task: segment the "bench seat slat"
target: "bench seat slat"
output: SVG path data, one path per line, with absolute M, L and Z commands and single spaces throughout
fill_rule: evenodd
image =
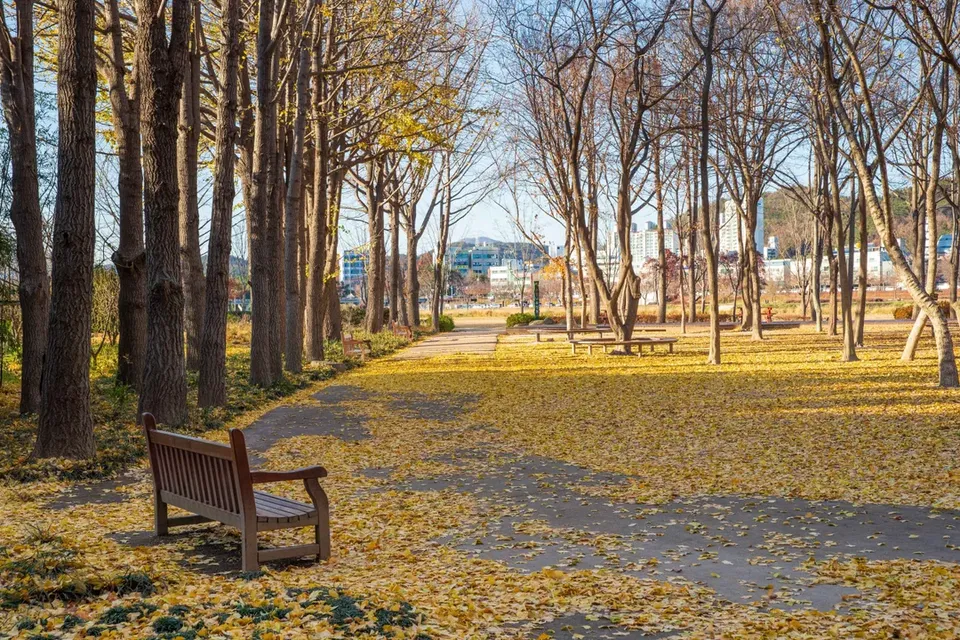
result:
M 173 493 L 165 491 L 161 491 L 160 496 L 163 501 L 170 505 L 176 506 L 199 515 L 202 515 L 228 525 L 240 527 L 242 523 L 239 513 L 231 513 Z
M 311 505 L 303 503 L 260 491 L 255 491 L 254 496 L 256 503 L 257 516 L 258 522 L 292 522 L 304 519 L 310 519 L 317 515 L 316 509 Z

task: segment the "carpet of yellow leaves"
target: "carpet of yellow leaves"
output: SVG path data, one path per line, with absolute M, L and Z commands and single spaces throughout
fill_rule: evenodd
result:
M 82 505 L 59 511 L 47 507 L 63 482 L 0 486 L 0 544 L 9 558 L 30 558 L 24 523 L 59 536 L 76 551 L 84 573 L 103 577 L 142 571 L 153 578 L 157 594 L 147 598 L 157 609 L 131 612 L 128 620 L 103 632 L 102 638 L 155 637 L 158 621 L 174 606 L 234 614 L 208 617 L 198 637 L 227 638 L 421 637 L 458 639 L 527 638 L 535 621 L 570 612 L 606 612 L 623 625 L 652 632 L 682 629 L 689 638 L 960 638 L 960 567 L 931 561 L 829 562 L 812 567 L 823 580 L 855 586 L 874 595 L 877 605 L 870 614 L 806 611 L 769 611 L 753 605 L 721 601 L 710 589 L 682 580 L 639 579 L 613 570 L 542 570 L 528 574 L 457 551 L 440 540 L 504 515 L 503 506 L 460 492 L 399 490 L 405 481 L 456 471 L 446 457 L 467 450 L 487 450 L 489 457 L 462 464 L 492 465 L 498 453 L 536 454 L 627 476 L 628 481 L 581 489 L 640 504 L 702 494 L 772 495 L 955 508 L 960 506 L 958 395 L 932 386 L 933 353 L 923 350 L 915 364 L 897 361 L 903 331 L 874 328 L 858 363 L 840 363 L 838 340 L 799 331 L 775 333 L 761 345 L 734 334 L 724 335 L 724 365 L 704 366 L 704 338 L 683 338 L 676 353 L 630 358 L 571 356 L 567 345 L 505 338 L 494 356 L 454 356 L 417 362 L 380 360 L 336 380 L 374 394 L 349 406 L 370 428 L 371 438 L 350 443 L 331 436 L 302 436 L 283 441 L 268 452 L 269 467 L 281 468 L 320 463 L 331 472 L 326 484 L 333 507 L 334 559 L 324 564 L 267 565 L 263 575 L 252 579 L 210 572 L 211 549 L 238 556 L 236 533 L 222 526 L 202 526 L 158 543 L 148 535 L 152 518 L 147 479 L 128 487 L 124 503 Z M 348 633 L 300 603 L 281 621 L 240 614 L 237 605 L 270 606 L 286 590 L 327 588 L 368 598 L 370 611 L 409 602 L 422 617 L 416 626 L 375 631 L 361 624 Z M 0 611 L 0 637 L 81 637 L 85 631 L 62 631 L 67 616 L 94 622 L 112 607 L 141 600 L 140 596 L 107 591 L 75 602 L 36 602 Z M 433 395 L 472 394 L 478 398 L 454 424 L 404 415 L 377 395 L 414 392 Z M 278 531 L 263 538 L 277 543 L 302 534 Z M 286 495 L 302 498 L 302 486 L 277 486 Z M 78 578 L 71 572 L 45 579 L 53 583 Z M 305 391 L 292 401 L 313 403 Z M 370 468 L 388 470 L 388 474 L 363 473 Z M 121 542 L 131 535 L 144 546 Z

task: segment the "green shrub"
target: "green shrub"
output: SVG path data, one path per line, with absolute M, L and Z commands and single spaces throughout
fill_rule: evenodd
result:
M 350 327 L 361 327 L 364 325 L 365 315 L 366 311 L 364 307 L 356 305 L 341 305 L 341 317 L 344 325 Z
M 912 318 L 913 310 L 913 305 L 901 305 L 894 308 L 893 315 L 894 319 L 899 320 L 908 320 Z
M 509 315 L 506 319 L 506 325 L 508 328 L 520 325 L 527 325 L 535 319 L 532 313 L 516 313 Z
M 455 324 L 453 318 L 442 313 L 439 320 L 439 332 L 446 332 L 454 330 Z M 421 325 L 429 329 L 432 328 L 432 316 L 428 314 L 423 314 L 420 321 Z

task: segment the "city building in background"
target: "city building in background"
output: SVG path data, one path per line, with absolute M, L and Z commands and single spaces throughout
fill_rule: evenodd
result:
M 343 251 L 341 258 L 341 281 L 344 285 L 351 286 L 355 286 L 364 282 L 366 275 L 366 270 L 367 252 L 359 249 L 353 249 Z
M 656 223 L 652 221 L 647 221 L 640 230 L 635 223 L 630 236 L 630 245 L 634 271 L 639 273 L 648 260 L 659 260 L 658 239 L 658 229 Z M 664 244 L 666 250 L 675 254 L 679 253 L 679 239 L 669 222 L 664 228 Z
M 737 211 L 736 203 L 731 200 L 727 200 L 720 213 L 719 222 L 719 249 L 721 254 L 738 253 L 740 248 L 739 238 L 746 233 L 744 224 Z M 761 250 L 764 246 L 764 214 L 763 197 L 758 201 L 757 220 L 757 226 L 754 236 L 755 246 Z

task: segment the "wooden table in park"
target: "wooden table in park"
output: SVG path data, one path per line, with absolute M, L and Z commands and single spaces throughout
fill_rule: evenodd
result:
M 638 346 L 638 355 L 642 355 L 642 349 L 644 345 L 649 345 L 652 353 L 656 345 L 661 344 L 666 344 L 670 353 L 673 353 L 673 344 L 677 342 L 679 338 L 671 337 L 639 337 L 627 340 L 623 340 L 598 338 L 590 338 L 570 341 L 572 353 L 575 355 L 577 346 L 587 346 L 589 355 L 592 355 L 594 347 L 602 347 L 604 352 L 607 353 L 607 347 L 614 346 Z
M 573 340 L 575 335 L 579 334 L 596 335 L 601 338 L 604 333 L 612 333 L 612 330 L 608 328 L 591 328 L 567 330 L 566 328 L 558 328 L 556 329 L 542 329 L 534 331 L 536 342 L 541 342 L 541 334 L 557 334 L 566 335 L 568 340 Z

